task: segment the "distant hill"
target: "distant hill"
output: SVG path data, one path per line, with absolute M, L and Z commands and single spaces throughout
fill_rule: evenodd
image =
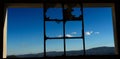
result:
M 115 55 L 115 48 L 113 47 L 99 47 L 97 48 L 88 49 L 87 51 L 87 55 Z
M 94 48 L 86 50 L 87 55 L 115 55 L 114 50 L 115 50 L 114 47 L 98 47 Z M 17 55 L 12 55 L 7 57 L 15 56 L 14 57 L 16 56 L 17 57 L 23 57 L 21 58 L 25 57 L 23 58 L 28 57 L 43 57 L 44 53 L 37 53 L 35 54 L 31 54 Z M 83 55 L 83 50 L 79 50 L 81 51 L 78 50 L 76 51 L 67 51 L 67 56 L 72 56 Z M 53 57 L 56 56 L 62 56 L 63 55 L 63 51 L 60 52 L 54 51 L 50 52 L 47 52 L 47 56 Z

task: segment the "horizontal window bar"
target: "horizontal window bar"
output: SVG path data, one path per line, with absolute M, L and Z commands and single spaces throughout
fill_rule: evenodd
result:
M 64 39 L 64 37 L 48 37 L 45 39 Z M 75 39 L 82 38 L 84 37 L 65 37 L 65 39 Z
M 44 20 L 47 21 L 66 21 L 64 20 L 58 20 L 54 19 L 50 19 L 48 20 Z M 68 21 L 82 21 L 80 20 L 65 20 Z

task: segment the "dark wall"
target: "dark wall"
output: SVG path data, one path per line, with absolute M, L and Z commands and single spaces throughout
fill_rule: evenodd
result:
M 1 48 L 3 48 L 3 32 L 4 20 L 4 16 L 5 12 L 4 11 L 4 7 L 6 3 L 38 3 L 42 2 L 40 3 L 47 2 L 63 2 L 67 3 L 80 2 L 80 0 L 0 0 L 0 42 L 1 44 L 0 46 L 0 50 L 1 52 L 4 50 L 2 49 Z M 117 33 L 117 38 L 118 40 L 116 41 L 120 42 L 119 38 L 120 40 L 120 3 L 118 1 L 120 0 L 82 0 L 82 2 L 87 3 L 115 3 L 115 7 L 116 19 Z M 118 42 L 118 47 L 119 53 L 120 55 L 120 46 Z M 2 55 L 2 53 L 1 54 Z M 2 56 L 1 56 L 1 57 L 2 57 Z
M 28 0 L 30 1 L 26 0 L 27 1 L 23 0 L 5 0 L 3 1 L 8 3 L 12 2 L 10 3 L 16 2 L 20 3 L 25 2 L 34 3 L 47 2 L 67 2 L 65 3 L 73 2 L 71 3 L 76 2 L 80 2 L 81 1 L 85 3 L 91 3 L 95 2 L 93 3 L 100 2 L 98 3 L 105 2 L 110 3 L 111 2 L 115 2 L 119 0 Z
M 0 56 L 1 58 L 2 56 L 3 48 L 2 50 L 3 46 L 3 32 L 4 20 L 4 15 L 3 17 L 4 13 L 4 4 L 2 0 L 0 0 L 0 53 L 1 51 Z
M 116 2 L 115 5 L 115 11 L 116 17 L 116 21 L 117 33 L 117 37 L 118 47 L 119 55 L 120 53 L 120 43 L 119 45 L 120 39 L 120 2 Z

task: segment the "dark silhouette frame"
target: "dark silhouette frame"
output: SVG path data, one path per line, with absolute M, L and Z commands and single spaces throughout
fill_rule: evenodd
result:
M 64 42 L 64 56 L 66 56 L 66 39 L 83 39 L 83 51 L 84 53 L 83 54 L 86 55 L 86 51 L 85 51 L 84 20 L 83 20 L 83 5 L 82 2 L 79 3 L 71 3 L 70 5 L 69 3 L 66 3 L 67 6 L 69 7 L 67 9 L 65 9 L 65 6 L 64 6 L 65 4 L 64 3 L 60 3 L 62 7 L 62 12 L 63 12 L 63 19 L 62 20 L 58 20 L 58 19 L 53 19 L 52 20 L 46 17 L 46 13 L 48 8 L 52 7 L 51 5 L 53 5 L 53 4 L 47 3 L 48 4 L 44 3 L 44 5 L 43 5 L 44 7 L 43 8 L 44 8 L 44 57 L 46 57 L 46 42 L 48 39 L 50 40 L 50 39 L 63 39 L 64 40 L 63 42 Z M 65 36 L 66 35 L 65 32 L 67 32 L 65 31 L 65 25 L 67 21 L 71 21 L 74 22 L 74 21 L 82 21 L 82 36 L 79 37 L 67 37 Z M 46 22 L 53 22 L 56 21 L 56 22 L 63 22 L 63 37 L 47 37 L 47 35 L 46 35 Z M 80 10 L 81 11 L 81 15 L 79 17 L 75 17 L 71 15 L 72 9 L 73 7 L 75 7 L 75 5 L 79 4 L 81 9 Z M 55 3 L 54 3 L 55 4 Z M 55 5 L 54 5 L 55 6 Z M 80 12 L 79 12 L 80 13 Z
M 32 6 L 37 7 L 39 7 L 38 5 L 40 5 L 37 3 L 48 3 L 46 2 L 54 3 L 58 3 L 56 2 L 61 3 L 77 3 L 81 1 L 79 0 L 32 0 L 28 1 L 24 0 L 0 0 L 0 8 L 1 6 L 0 11 L 0 25 L 1 23 L 0 27 L 1 31 L 0 29 L 1 34 L 0 32 L 1 38 L 1 42 L 0 40 L 1 44 L 0 46 L 1 46 L 2 48 L 5 43 L 3 43 L 4 39 L 3 38 L 4 34 L 3 36 L 4 32 L 3 34 L 4 29 L 3 29 L 5 24 L 5 20 L 6 8 L 9 7 L 22 7 L 20 6 L 24 7 L 22 6 L 27 7 L 32 7 L 30 6 L 34 7 Z M 109 3 L 115 4 L 113 5 L 114 7 L 114 13 L 113 11 L 114 16 L 113 14 L 114 17 L 113 20 L 114 18 L 113 23 L 114 34 L 115 48 L 116 50 L 115 51 L 118 56 L 120 53 L 120 44 L 119 46 L 120 39 L 119 41 L 120 37 L 120 26 L 119 28 L 120 24 L 120 20 L 118 19 L 120 19 L 119 14 L 120 16 L 120 4 L 119 0 L 82 0 L 82 1 L 84 4 L 84 6 L 89 7 L 97 7 L 95 6 L 100 7 L 100 6 L 104 7 L 109 6 Z M 112 56 L 108 56 L 110 55 L 106 56 L 102 56 L 104 57 L 98 56 L 99 57 L 94 56 L 90 57 L 91 56 L 84 56 L 86 57 L 82 56 L 79 58 L 90 58 L 91 59 L 91 58 L 95 59 L 95 58 L 99 59 L 100 57 L 100 59 L 106 57 L 106 58 L 110 58 L 110 59 L 114 57 Z M 5 56 L 4 52 L 3 54 L 4 49 L 1 49 L 2 53 L 0 54 L 3 55 L 0 57 L 6 58 L 4 57 L 3 56 Z M 38 4 L 35 6 L 30 4 Z

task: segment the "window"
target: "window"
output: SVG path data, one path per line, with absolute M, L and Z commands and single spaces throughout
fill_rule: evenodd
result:
M 114 36 L 112 34 L 113 34 L 112 21 L 112 17 L 111 8 L 84 8 L 84 18 L 85 22 L 84 20 L 85 24 L 85 42 L 86 46 L 87 50 L 86 48 L 86 52 L 89 56 L 90 55 L 92 54 L 88 54 L 91 53 L 96 52 L 95 50 L 92 52 L 87 51 L 89 50 L 93 49 L 91 48 L 95 49 L 97 48 L 94 48 L 94 47 L 105 46 L 103 47 L 101 48 L 106 48 L 108 47 L 104 47 L 106 46 L 114 47 L 114 40 L 113 42 Z M 70 33 L 68 36 L 67 34 L 66 36 L 72 37 L 73 34 L 73 36 L 77 36 L 78 34 L 78 36 L 82 34 L 81 31 L 79 34 L 77 31 L 73 31 L 66 28 L 65 34 Z M 29 25 L 28 28 L 35 29 L 35 28 L 30 27 L 33 26 L 32 24 L 43 24 L 43 23 L 39 23 L 37 20 L 35 23 L 34 22 L 34 21 L 31 21 L 27 19 L 26 22 L 27 22 L 30 24 L 31 24 L 31 26 Z M 61 34 L 64 34 L 62 32 L 62 30 L 58 31 L 62 33 L 58 33 L 60 34 L 60 35 L 59 35 L 56 33 L 55 32 L 55 36 L 62 37 L 63 37 Z M 108 19 L 110 20 L 94 20 L 98 17 L 100 19 L 101 17 L 101 19 L 103 18 Z M 25 25 L 27 27 L 26 23 L 22 24 L 23 23 L 15 23 L 15 21 L 17 22 L 20 22 L 15 20 L 14 22 L 15 24 Z M 66 26 L 71 26 L 69 25 L 74 23 L 71 22 L 66 22 Z M 108 31 L 107 30 L 105 34 L 104 31 L 105 27 L 107 29 L 112 29 Z M 62 22 L 61 22 L 58 24 L 56 25 L 60 25 L 61 28 L 62 26 Z M 25 31 L 23 29 L 22 29 L 18 27 L 19 28 L 15 27 L 18 29 L 19 29 L 23 30 L 21 33 Z M 9 14 L 9 9 L 8 12 L 8 19 L 11 15 L 12 16 L 11 14 L 9 17 L 10 12 Z M 109 39 L 112 43 L 112 44 L 106 40 L 107 39 Z M 41 48 L 39 47 L 41 50 L 43 50 L 43 46 L 42 44 Z M 54 19 L 54 17 L 49 16 L 49 18 Z M 53 37 L 54 35 L 50 35 L 47 31 L 48 34 L 46 34 Z M 104 29 L 99 28 L 103 25 Z M 61 39 L 61 41 L 59 45 L 62 44 L 62 40 L 64 39 Z M 74 15 L 78 12 L 74 12 L 72 14 Z M 43 16 L 42 17 L 38 17 L 38 19 L 42 18 L 43 20 Z M 8 24 L 11 22 L 12 21 L 8 20 Z M 106 12 L 106 11 L 109 13 L 105 13 L 103 14 L 102 12 Z M 105 16 L 109 17 L 110 15 L 110 18 L 105 18 Z M 9 36 L 9 31 L 10 32 L 12 32 L 8 30 L 7 34 L 8 32 L 8 35 Z M 43 42 L 43 41 L 37 41 L 38 42 L 44 43 Z M 40 25 L 41 29 L 43 29 L 43 26 L 41 26 Z M 9 43 L 9 37 L 8 38 L 7 40 L 8 40 L 7 42 Z M 111 34 L 110 36 L 107 36 L 107 34 Z M 103 11 L 100 13 L 100 10 L 104 10 Z M 43 13 L 42 13 L 43 11 L 40 13 L 41 14 L 45 15 Z M 23 13 L 22 15 L 24 15 L 23 18 L 26 17 L 25 16 Z M 63 18 L 62 16 L 59 20 L 61 21 L 62 17 Z M 74 25 L 70 28 L 75 27 L 75 25 Z M 29 35 L 29 38 L 32 37 L 32 33 L 30 37 Z M 98 45 L 94 46 L 97 42 Z M 59 16 L 55 15 L 53 16 L 57 17 Z M 69 44 L 70 42 L 68 42 L 68 46 L 69 48 Z M 48 46 L 48 52 L 50 48 Z M 19 17 L 20 20 L 22 18 L 20 15 L 20 19 Z M 35 44 L 39 44 L 37 46 L 41 45 L 38 43 Z M 98 14 L 94 12 L 98 12 L 99 14 Z M 34 15 L 29 13 L 28 13 L 30 15 Z M 8 25 L 8 29 L 9 29 L 9 26 L 11 25 Z M 44 32 L 43 30 L 39 32 Z M 49 13 L 47 14 L 46 15 L 47 15 L 51 14 Z M 14 25 L 11 26 L 14 28 L 13 26 L 16 26 Z M 76 27 L 80 28 L 81 26 L 80 27 L 76 26 Z M 39 34 L 37 37 L 39 37 L 40 33 Z M 40 35 L 43 36 L 43 33 Z M 93 55 L 97 55 L 98 54 L 93 54 Z M 35 15 L 39 15 L 39 13 L 37 14 Z M 37 26 L 39 27 L 39 25 L 35 25 Z M 18 39 L 22 38 L 24 37 L 21 37 Z M 31 42 L 35 42 L 35 41 L 31 41 Z M 75 43 L 76 45 L 79 43 Z M 14 16 L 17 16 L 17 12 L 16 15 Z M 97 16 L 94 18 L 92 17 Z M 34 23 L 31 23 L 29 23 L 30 22 L 32 22 Z M 98 40 L 96 39 L 101 38 Z M 38 48 L 36 51 L 39 50 Z M 40 21 L 42 22 L 44 20 Z M 76 25 L 77 23 L 77 22 L 75 23 Z M 78 24 L 80 24 L 79 21 Z M 102 22 L 104 24 L 101 24 Z M 48 25 L 47 25 L 48 27 L 50 26 Z M 17 36 L 18 35 L 14 36 L 17 37 Z M 69 41 L 70 40 L 66 39 L 67 40 Z M 78 40 L 81 41 L 81 40 L 82 39 Z M 46 44 L 49 45 L 49 43 Z M 114 51 L 114 50 L 115 49 L 111 50 Z M 28 11 L 27 9 L 27 11 L 26 14 Z M 105 23 L 108 22 L 107 24 Z M 51 32 L 53 31 L 48 31 Z M 30 34 L 29 31 L 28 33 Z M 10 36 L 11 37 L 12 37 L 12 35 Z M 76 41 L 78 42 L 77 39 Z M 74 41 L 71 41 L 71 43 L 72 42 Z M 82 46 L 81 44 L 80 47 Z M 34 48 L 29 48 L 32 49 Z M 36 17 L 38 16 L 34 16 Z M 76 17 L 78 17 L 77 15 Z M 30 17 L 29 19 L 31 19 Z M 101 23 L 99 23 L 100 21 Z M 94 26 L 95 24 L 95 28 Z M 17 33 L 16 31 L 15 33 Z M 24 36 L 23 34 L 22 36 Z M 97 23 L 94 23 L 95 22 Z M 34 31 L 33 32 L 34 34 Z M 94 36 L 95 35 L 97 36 Z M 67 41 L 66 42 L 67 44 Z M 57 49 L 56 50 L 57 52 Z M 71 34 L 70 36 L 71 33 L 72 35 Z

